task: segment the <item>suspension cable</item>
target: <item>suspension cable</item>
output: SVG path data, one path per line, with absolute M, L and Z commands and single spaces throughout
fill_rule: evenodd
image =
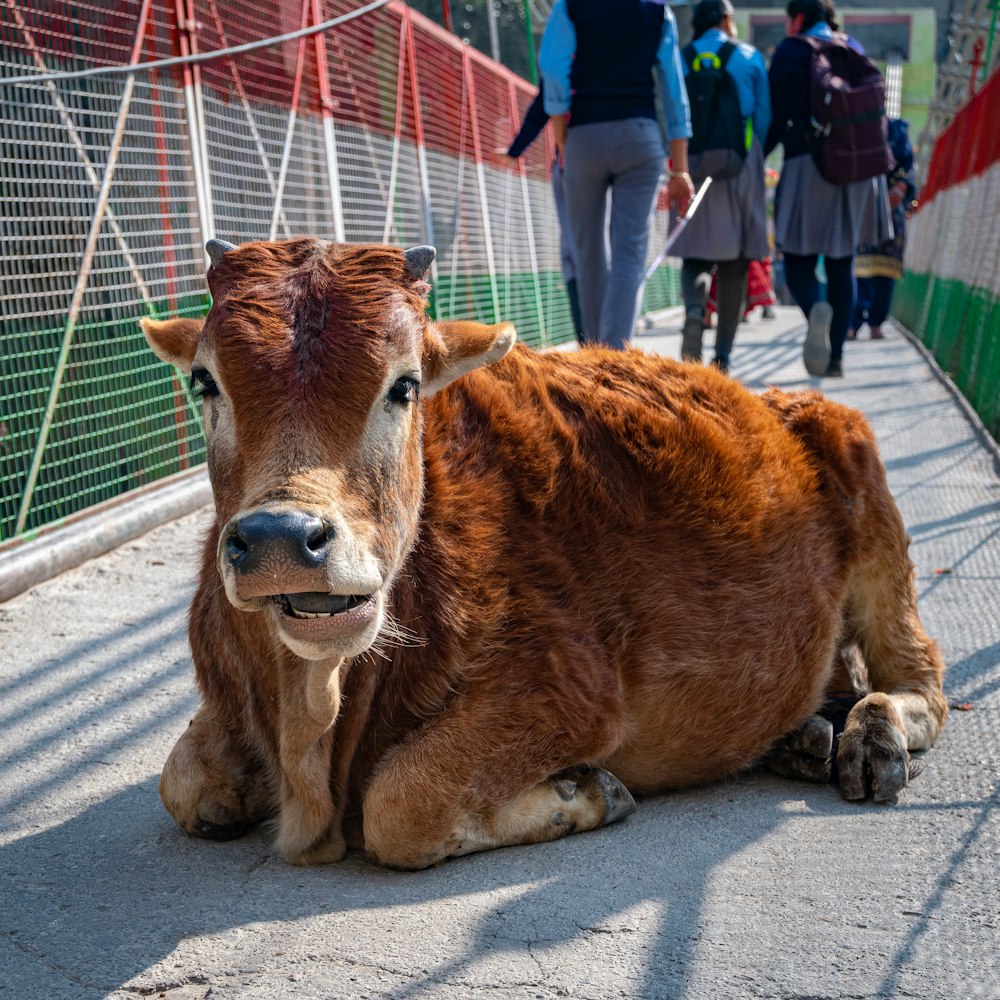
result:
M 82 70 L 29 75 L 9 78 L 0 78 L 0 86 L 14 86 L 33 85 L 103 75 L 129 75 L 185 65 L 199 64 L 226 57 L 241 54 L 319 33 L 364 15 L 393 1 L 391 0 L 374 0 L 365 6 L 322 23 L 287 33 L 231 47 L 141 63 L 93 67 Z

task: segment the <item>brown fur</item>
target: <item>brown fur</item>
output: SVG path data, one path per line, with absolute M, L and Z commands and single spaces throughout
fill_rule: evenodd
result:
M 353 843 L 387 864 L 417 868 L 469 850 L 548 839 L 613 820 L 630 808 L 611 773 L 634 792 L 648 793 L 717 779 L 753 763 L 817 712 L 847 650 L 860 647 L 873 691 L 851 711 L 838 760 L 845 795 L 889 798 L 907 781 L 907 749 L 926 749 L 945 721 L 941 660 L 918 620 L 906 540 L 870 430 L 861 415 L 812 393 L 754 395 L 713 370 L 630 351 L 538 354 L 523 347 L 444 386 L 449 376 L 508 350 L 509 328 L 426 322 L 418 284 L 407 277 L 400 251 L 299 241 L 241 246 L 209 275 L 215 301 L 198 348 L 224 391 L 205 408 L 232 430 L 229 444 L 208 447 L 219 518 L 209 537 L 189 630 L 203 708 L 167 764 L 161 785 L 168 808 L 192 834 L 230 829 L 233 799 L 242 801 L 245 823 L 275 813 L 281 853 L 299 863 L 335 860 Z M 241 514 L 274 504 L 329 515 L 381 568 L 388 615 L 372 648 L 353 655 L 296 655 L 277 631 L 275 614 L 220 587 L 226 537 Z M 437 392 L 405 412 L 383 401 L 380 393 L 410 356 Z M 146 323 L 147 336 L 160 353 L 180 354 L 171 325 Z

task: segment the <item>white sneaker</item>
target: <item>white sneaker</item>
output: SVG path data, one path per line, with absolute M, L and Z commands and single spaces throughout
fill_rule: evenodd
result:
M 826 374 L 830 361 L 831 352 L 829 334 L 833 313 L 832 307 L 827 301 L 817 301 L 811 308 L 808 319 L 808 326 L 803 351 L 803 362 L 808 374 L 821 377 Z

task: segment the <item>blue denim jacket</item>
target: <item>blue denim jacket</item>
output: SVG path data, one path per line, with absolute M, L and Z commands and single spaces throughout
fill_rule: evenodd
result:
M 566 8 L 566 0 L 554 0 L 539 51 L 539 66 L 544 83 L 545 109 L 550 116 L 570 112 L 572 101 L 570 78 L 574 55 L 576 51 L 576 30 Z M 663 124 L 668 140 L 691 137 L 690 111 L 684 81 L 683 66 L 678 47 L 676 23 L 672 11 L 667 7 L 664 11 L 663 25 L 654 68 L 658 79 L 665 120 Z

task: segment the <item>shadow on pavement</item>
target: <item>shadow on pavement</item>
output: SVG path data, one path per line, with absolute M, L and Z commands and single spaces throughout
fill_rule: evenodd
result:
M 684 793 L 642 801 L 638 814 L 624 824 L 551 844 L 498 851 L 450 861 L 440 868 L 414 873 L 386 872 L 357 855 L 335 866 L 298 870 L 272 855 L 262 832 L 225 844 L 193 840 L 177 828 L 161 806 L 154 778 L 121 790 L 63 823 L 0 848 L 0 869 L 14 894 L 6 933 L 25 943 L 85 989 L 111 991 L 170 956 L 180 941 L 271 921 L 286 923 L 317 915 L 377 910 L 464 897 L 501 888 L 519 890 L 483 915 L 476 926 L 464 926 L 461 954 L 424 977 L 384 995 L 399 998 L 417 995 L 428 983 L 454 981 L 480 960 L 510 951 L 634 930 L 636 904 L 654 902 L 660 915 L 656 926 L 645 928 L 652 949 L 644 958 L 658 989 L 681 989 L 698 936 L 705 885 L 718 865 L 774 831 L 781 822 L 780 804 L 788 792 L 782 782 L 749 778 L 752 790 L 738 781 L 722 787 L 723 794 Z M 363 940 L 352 945 L 357 962 L 365 964 Z M 817 789 L 817 796 L 835 796 L 833 789 Z M 746 809 L 746 796 L 755 798 L 752 813 Z

